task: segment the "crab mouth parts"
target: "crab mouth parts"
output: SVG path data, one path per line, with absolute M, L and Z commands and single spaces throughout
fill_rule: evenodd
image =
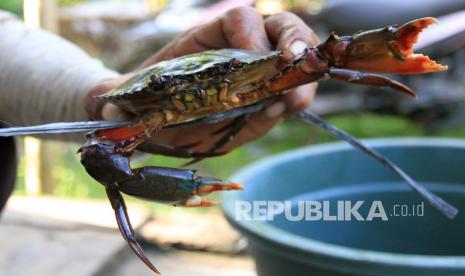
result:
M 397 30 L 396 35 L 396 42 L 398 53 L 403 59 L 404 66 L 409 67 L 417 73 L 421 72 L 424 73 L 430 72 L 443 71 L 447 70 L 447 66 L 442 65 L 431 59 L 427 56 L 422 54 L 417 54 L 413 53 L 413 48 L 415 44 L 418 40 L 421 32 L 430 25 L 438 23 L 437 19 L 430 17 L 415 20 L 407 23 L 403 25 Z

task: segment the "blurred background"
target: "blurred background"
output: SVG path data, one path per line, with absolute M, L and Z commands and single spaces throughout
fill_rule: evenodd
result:
M 320 83 L 319 93 L 311 108 L 332 123 L 359 138 L 417 136 L 465 137 L 465 12 L 465 0 L 370 1 L 366 0 L 257 0 L 209 0 L 104 0 L 98 1 L 76 0 L 0 0 L 0 9 L 12 12 L 30 26 L 43 28 L 56 33 L 74 42 L 93 56 L 100 58 L 107 66 L 121 72 L 130 71 L 180 33 L 214 18 L 235 6 L 252 5 L 265 16 L 278 12 L 289 11 L 296 13 L 317 32 L 322 40 L 332 30 L 340 34 L 351 34 L 359 30 L 403 22 L 423 16 L 438 16 L 442 24 L 426 30 L 417 48 L 450 67 L 448 72 L 430 75 L 396 78 L 416 90 L 420 99 L 413 99 L 391 91 L 361 86 L 350 86 L 335 81 Z M 150 275 L 149 271 L 127 248 L 115 227 L 114 217 L 102 186 L 87 175 L 79 162 L 78 145 L 27 137 L 18 141 L 20 160 L 15 195 L 10 202 L 0 225 L 0 269 L 0 275 L 24 275 L 32 273 L 36 275 Z M 129 209 L 144 245 L 153 261 L 165 275 L 255 275 L 253 263 L 247 256 L 247 243 L 224 221 L 219 207 L 204 209 L 182 209 L 128 198 Z M 268 135 L 225 156 L 206 160 L 195 166 L 202 174 L 226 178 L 246 164 L 279 152 L 319 143 L 334 141 L 329 135 L 290 118 L 274 128 Z M 176 167 L 186 160 L 145 155 L 137 158 L 136 166 L 153 164 Z

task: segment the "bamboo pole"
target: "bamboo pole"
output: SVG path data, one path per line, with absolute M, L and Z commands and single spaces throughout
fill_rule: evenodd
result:
M 41 143 L 39 139 L 32 137 L 25 137 L 24 141 L 25 159 L 25 190 L 26 194 L 31 195 L 39 195 L 41 192 L 41 181 L 40 172 L 41 170 L 40 161 Z
M 31 137 L 25 137 L 24 141 L 25 169 L 25 190 L 28 195 L 36 195 L 40 194 L 41 187 L 40 178 L 40 143 L 41 143 L 38 139 Z M 25 26 L 33 28 L 40 28 L 40 16 L 41 4 L 40 0 L 24 0 L 23 5 L 24 14 L 23 12 Z
M 24 0 L 23 5 L 23 12 L 24 22 L 26 26 L 33 28 L 39 28 L 40 26 L 40 21 L 41 1 L 39 0 Z
M 167 0 L 144 0 L 143 2 L 145 6 L 150 13 L 158 12 L 163 9 L 167 6 L 169 1 Z
M 36 138 L 32 137 L 27 137 L 24 139 L 25 159 L 25 190 L 28 195 L 38 195 L 44 192 L 50 193 L 53 191 L 52 178 L 52 173 L 53 165 L 51 165 L 55 159 L 50 160 L 51 156 L 47 152 L 47 148 L 52 148 L 54 147 L 48 144 L 54 142 L 43 142 Z M 55 0 L 24 0 L 23 8 L 24 12 L 24 21 L 26 26 L 34 28 L 42 28 L 56 33 L 59 31 L 58 12 L 58 8 Z M 47 162 L 41 162 L 45 160 Z
M 42 6 L 40 16 L 41 28 L 42 28 L 48 31 L 53 32 L 58 34 L 59 32 L 59 19 L 58 6 L 56 2 L 56 0 L 41 0 Z
M 40 160 L 40 193 L 43 194 L 53 194 L 55 190 L 55 186 L 57 182 L 54 172 L 57 164 L 59 164 L 63 148 L 63 144 L 56 141 L 42 141 L 41 145 Z M 40 18 L 41 28 L 59 34 L 59 19 L 58 6 L 55 0 L 41 0 L 41 7 Z

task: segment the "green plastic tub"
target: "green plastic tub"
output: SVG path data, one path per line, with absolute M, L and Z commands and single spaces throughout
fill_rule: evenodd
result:
M 309 147 L 267 158 L 243 169 L 232 177 L 234 181 L 245 184 L 245 191 L 223 193 L 222 200 L 225 214 L 230 223 L 247 238 L 255 261 L 258 274 L 263 276 L 282 275 L 465 275 L 465 141 L 452 139 L 411 139 L 398 139 L 369 140 L 364 142 L 391 159 L 418 181 L 458 208 L 460 214 L 453 220 L 447 219 L 425 202 L 393 173 L 370 158 L 344 143 L 336 143 Z M 346 211 L 355 206 L 358 201 L 364 201 L 356 211 L 362 216 L 346 215 Z M 277 211 L 281 202 L 293 217 Z M 320 219 L 316 209 L 305 209 L 307 204 L 315 208 L 320 203 Z M 312 210 L 299 217 L 299 210 Z

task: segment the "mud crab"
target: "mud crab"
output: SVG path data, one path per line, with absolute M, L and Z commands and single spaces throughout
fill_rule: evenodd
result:
M 413 74 L 446 71 L 447 67 L 439 64 L 423 55 L 413 54 L 413 46 L 420 32 L 429 25 L 438 22 L 433 18 L 421 18 L 398 27 L 394 26 L 356 33 L 352 36 L 339 36 L 333 33 L 321 44 L 307 49 L 291 63 L 282 63 L 279 51 L 256 52 L 234 49 L 213 50 L 180 57 L 172 60 L 161 62 L 145 69 L 115 89 L 99 97 L 105 101 L 113 103 L 136 116 L 135 121 L 112 124 L 88 125 L 94 132 L 88 134 L 88 142 L 80 148 L 81 161 L 88 173 L 104 186 L 115 213 L 119 229 L 135 254 L 154 272 L 159 272 L 145 255 L 135 238 L 121 192 L 144 199 L 182 206 L 209 206 L 214 203 L 201 197 L 214 191 L 237 190 L 243 187 L 239 184 L 199 175 L 193 170 L 158 167 L 131 168 L 129 158 L 137 149 L 152 153 L 191 158 L 196 162 L 204 158 L 221 154 L 221 148 L 237 134 L 246 123 L 250 115 L 261 110 L 267 102 L 289 89 L 305 83 L 329 79 L 338 79 L 351 83 L 392 88 L 415 96 L 414 91 L 399 82 L 371 72 Z M 157 144 L 147 139 L 163 128 L 217 122 L 232 118 L 231 123 L 217 132 L 222 137 L 206 152 L 194 152 L 190 149 L 193 145 L 178 148 Z M 451 217 L 457 212 L 452 207 L 420 186 L 399 170 L 399 174 L 410 183 L 413 188 L 439 209 Z M 306 110 L 297 116 L 307 121 L 322 122 Z M 328 130 L 335 131 L 323 123 Z M 386 161 L 378 156 L 378 160 Z M 358 147 L 358 142 L 352 142 Z

